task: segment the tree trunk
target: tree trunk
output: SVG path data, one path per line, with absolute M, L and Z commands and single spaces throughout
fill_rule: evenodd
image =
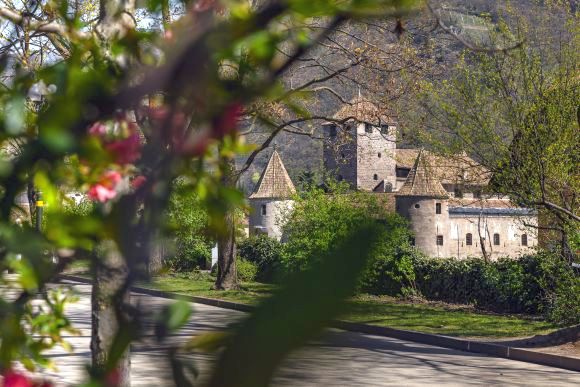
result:
M 126 306 L 130 301 L 130 292 L 122 290 L 128 275 L 128 271 L 125 261 L 113 242 L 105 242 L 98 250 L 94 259 L 95 277 L 92 291 L 91 306 L 92 328 L 91 343 L 92 365 L 97 374 L 103 375 L 107 384 L 125 387 L 130 386 L 130 355 L 128 350 L 120 356 L 115 369 L 107 369 L 111 346 L 121 326 L 121 322 L 125 319 L 123 315 Z
M 228 290 L 238 288 L 236 265 L 236 250 L 235 229 L 236 227 L 234 210 L 228 209 L 224 217 L 225 228 L 222 233 L 218 236 L 218 267 L 217 276 L 214 288 L 218 290 Z M 235 162 L 232 158 L 228 158 L 225 163 L 226 165 L 223 173 L 222 182 L 225 186 L 235 188 Z

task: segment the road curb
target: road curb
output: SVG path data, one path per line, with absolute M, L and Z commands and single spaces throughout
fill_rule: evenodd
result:
M 394 338 L 413 342 L 486 355 L 513 360 L 565 369 L 580 372 L 580 359 L 534 351 L 491 343 L 468 340 L 444 336 L 357 323 L 337 320 L 330 325 L 338 329 L 355 332 Z M 254 306 L 216 299 L 194 296 L 190 296 L 140 287 L 132 287 L 132 292 L 165 298 L 186 300 L 192 302 L 222 308 L 246 312 L 254 311 Z M 72 275 L 60 275 L 58 280 L 69 280 L 89 284 L 93 282 L 89 279 Z

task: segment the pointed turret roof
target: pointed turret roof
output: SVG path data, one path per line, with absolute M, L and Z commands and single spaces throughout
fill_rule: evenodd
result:
M 398 196 L 416 196 L 442 198 L 447 198 L 448 194 L 434 174 L 427 162 L 425 155 L 425 151 L 421 149 L 418 154 L 413 167 L 410 171 L 404 184 L 396 194 Z
M 269 161 L 259 180 L 255 190 L 249 198 L 251 199 L 264 198 L 287 198 L 296 192 L 295 187 L 286 170 L 278 152 L 274 149 Z
M 378 108 L 375 104 L 359 95 L 348 104 L 343 105 L 336 113 L 333 117 L 336 120 L 340 120 L 353 119 L 359 122 L 366 122 L 375 125 L 394 123 L 394 120 Z

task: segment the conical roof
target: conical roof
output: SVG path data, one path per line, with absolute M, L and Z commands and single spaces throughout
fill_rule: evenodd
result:
M 348 104 L 343 105 L 333 117 L 336 120 L 344 120 L 353 119 L 359 122 L 366 122 L 377 126 L 383 124 L 392 123 L 395 121 L 378 108 L 375 104 L 360 96 L 355 98 Z
M 287 198 L 296 193 L 296 189 L 285 168 L 279 154 L 275 148 L 269 161 L 259 180 L 255 190 L 249 198 L 251 199 L 266 198 Z
M 396 194 L 398 196 L 416 196 L 442 198 L 447 198 L 448 196 L 447 192 L 436 177 L 426 161 L 425 152 L 422 148 L 416 159 L 413 167 L 410 171 L 404 184 Z

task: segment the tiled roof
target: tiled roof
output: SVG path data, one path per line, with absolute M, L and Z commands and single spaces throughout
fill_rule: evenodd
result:
M 439 181 L 426 161 L 425 152 L 420 150 L 416 159 L 413 167 L 410 171 L 406 181 L 396 194 L 398 196 L 417 196 L 428 197 L 447 198 L 448 194 Z
M 380 110 L 377 106 L 368 100 L 359 96 L 353 100 L 348 104 L 343 105 L 341 109 L 332 117 L 336 120 L 344 120 L 353 119 L 359 122 L 366 122 L 375 125 L 388 124 L 392 124 L 396 121 L 387 115 L 385 111 Z
M 249 198 L 251 199 L 264 198 L 287 198 L 296 192 L 296 190 L 289 176 L 277 151 L 274 150 L 267 165 L 262 174 L 255 190 Z
M 470 185 L 488 185 L 491 176 L 490 172 L 481 165 L 467 155 L 461 155 L 447 156 L 437 155 L 428 151 L 423 150 L 427 162 L 436 178 L 443 184 L 453 184 L 460 183 Z M 398 168 L 406 168 L 411 169 L 415 162 L 419 153 L 420 149 L 397 149 L 395 155 L 395 160 Z

